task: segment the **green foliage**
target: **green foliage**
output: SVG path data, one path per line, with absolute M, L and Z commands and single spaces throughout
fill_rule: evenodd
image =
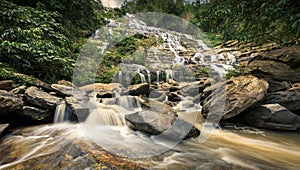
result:
M 68 38 L 63 35 L 64 28 L 57 22 L 58 14 L 54 12 L 49 12 L 28 7 L 17 6 L 6 1 L 2 6 L 2 10 L 0 11 L 1 19 L 1 24 L 0 29 L 2 33 L 0 37 L 1 42 L 0 47 L 1 48 L 0 55 L 0 61 L 8 64 L 17 70 L 37 77 L 52 82 L 59 79 L 64 79 L 70 77 L 74 61 L 70 55 L 70 42 Z
M 232 69 L 227 70 L 227 73 L 224 77 L 227 79 L 229 79 L 233 77 L 237 77 L 243 75 L 243 73 L 242 69 L 238 66 L 234 66 L 234 68 Z
M 16 76 L 16 71 L 8 65 L 4 63 L 1 63 L 0 61 L 0 80 L 12 80 L 18 85 L 32 85 L 33 83 L 33 77 L 26 77 Z

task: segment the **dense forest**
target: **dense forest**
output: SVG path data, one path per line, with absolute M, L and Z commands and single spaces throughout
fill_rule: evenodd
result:
M 241 0 L 212 0 L 208 3 L 201 3 L 197 1 L 192 3 L 188 3 L 182 0 L 135 0 L 129 2 L 125 1 L 123 7 L 119 9 L 106 9 L 101 5 L 101 1 L 87 0 L 53 0 L 49 1 L 41 0 L 1 0 L 0 13 L 0 30 L 1 34 L 0 39 L 1 43 L 0 58 L 0 79 L 12 79 L 19 83 L 29 83 L 28 78 L 25 80 L 17 76 L 13 73 L 20 72 L 38 78 L 47 82 L 52 83 L 62 79 L 70 80 L 75 61 L 78 55 L 81 47 L 92 34 L 99 28 L 105 24 L 105 18 L 117 18 L 122 16 L 126 13 L 148 12 L 152 11 L 166 13 L 176 15 L 189 21 L 207 33 L 215 45 L 219 44 L 226 41 L 235 39 L 242 43 L 264 44 L 270 42 L 275 42 L 282 46 L 295 45 L 299 45 L 300 31 L 300 2 L 292 0 L 257 0 L 253 1 Z M 124 52 L 115 54 L 120 58 Z

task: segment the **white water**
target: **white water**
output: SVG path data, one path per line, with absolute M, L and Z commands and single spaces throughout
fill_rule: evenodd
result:
M 57 105 L 54 116 L 54 123 L 58 123 L 66 121 L 65 120 L 66 106 L 66 102 L 64 101 L 61 102 L 61 103 Z

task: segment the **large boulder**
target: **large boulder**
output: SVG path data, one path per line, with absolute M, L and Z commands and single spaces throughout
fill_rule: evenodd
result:
M 27 89 L 25 93 L 26 99 L 28 103 L 34 106 L 45 109 L 54 110 L 56 106 L 56 105 L 61 99 L 61 98 L 51 95 L 41 90 L 36 87 L 32 86 Z
M 268 94 L 264 101 L 265 104 L 273 104 L 277 103 L 285 107 L 289 110 L 296 114 L 300 115 L 300 92 L 296 91 L 280 91 L 282 92 L 277 92 Z
M 148 83 L 141 83 L 143 84 L 138 84 L 130 86 L 129 89 L 129 95 L 137 96 L 142 95 L 149 95 L 150 91 L 150 87 Z
M 250 74 L 256 76 L 260 78 L 268 78 L 280 81 L 286 81 L 299 82 L 300 80 L 300 76 L 290 68 L 287 64 L 279 62 L 268 60 L 255 60 L 251 62 L 250 63 L 247 67 L 246 67 L 244 71 L 246 74 Z
M 252 126 L 260 128 L 274 129 L 277 130 L 299 130 L 300 126 L 300 116 L 297 115 L 293 113 L 286 108 L 278 104 L 266 104 L 256 108 L 250 109 L 241 115 L 246 123 Z
M 117 83 L 104 84 L 102 83 L 93 83 L 95 84 L 91 84 L 83 86 L 79 88 L 81 90 L 89 93 L 91 92 L 95 92 L 112 91 L 121 89 L 124 87 L 121 84 Z
M 89 98 L 90 97 L 85 94 L 80 94 L 82 95 L 77 95 L 65 98 L 67 106 L 66 111 L 68 112 L 72 112 L 69 114 L 75 116 L 76 114 L 76 119 L 81 122 L 84 122 L 88 116 L 90 112 L 90 110 L 94 109 L 96 107 L 95 104 L 91 103 Z M 74 117 L 72 121 L 76 121 Z
M 248 108 L 254 105 L 262 100 L 265 96 L 267 94 L 268 84 L 265 80 L 258 79 L 257 77 L 251 76 L 239 76 L 241 77 L 236 77 L 229 80 L 221 86 L 212 92 L 204 101 L 202 113 L 204 117 L 207 117 L 209 113 L 212 114 L 218 114 L 224 120 L 231 118 L 239 114 Z
M 137 113 L 125 115 L 126 124 L 131 128 L 135 130 L 137 130 L 148 133 L 152 135 L 159 135 L 164 138 L 169 139 L 173 139 L 178 140 L 185 139 L 193 137 L 196 137 L 200 135 L 200 131 L 193 126 L 192 124 L 185 121 L 181 119 L 177 118 L 173 115 L 159 113 L 157 112 L 147 111 L 143 111 Z
M 55 90 L 57 94 L 64 96 L 71 96 L 75 94 L 81 93 L 82 92 L 78 89 L 74 87 L 70 86 L 63 85 L 59 84 L 52 84 L 51 87 Z
M 44 123 L 51 123 L 53 118 L 53 114 L 49 111 L 48 110 L 44 110 L 33 107 L 28 106 L 24 106 L 22 110 L 20 112 L 19 110 L 18 116 L 27 119 L 28 124 L 29 123 L 35 123 L 39 124 Z
M 262 53 L 254 58 L 254 60 L 270 60 L 282 62 L 288 65 L 292 68 L 294 68 L 300 66 L 300 48 L 298 47 L 286 47 L 281 49 L 269 51 L 264 53 Z
M 15 86 L 12 80 L 2 80 L 4 81 L 0 81 L 0 90 L 8 90 L 6 91 L 12 90 Z
M 23 103 L 22 99 L 15 96 L 10 93 L 6 92 L 7 91 L 0 90 L 0 113 L 8 113 L 22 109 L 23 105 Z

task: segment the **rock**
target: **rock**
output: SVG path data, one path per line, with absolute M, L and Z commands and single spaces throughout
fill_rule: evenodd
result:
M 70 82 L 65 80 L 61 80 L 57 82 L 57 84 L 66 86 L 71 87 L 77 88 L 76 87 L 72 82 Z
M 300 49 L 299 47 L 293 48 L 295 47 L 285 47 L 285 48 L 274 50 L 269 51 L 261 54 L 254 58 L 254 60 L 270 60 L 282 62 L 288 65 L 292 68 L 294 68 L 300 66 Z
M 18 110 L 22 109 L 23 105 L 23 103 L 22 99 L 14 96 L 12 94 L 2 90 L 0 90 L 0 113 L 9 113 Z
M 72 114 L 77 116 L 77 117 L 80 122 L 84 122 L 92 109 L 96 107 L 91 103 L 90 104 L 89 97 L 86 95 L 76 95 L 71 97 L 67 97 L 65 98 L 67 105 L 67 110 L 69 109 L 72 113 Z
M 290 88 L 290 84 L 286 81 L 283 81 L 281 82 L 270 79 L 264 79 L 268 82 L 269 86 L 268 92 L 272 92 L 270 93 L 274 92 L 286 90 L 289 88 Z
M 300 92 L 300 83 L 296 83 L 291 86 L 293 87 L 287 90 L 289 91 L 295 91 Z
M 168 84 L 169 84 L 173 86 L 178 86 L 178 84 L 175 80 L 171 79 L 168 80 Z
M 9 124 L 0 124 L 0 139 L 2 137 L 3 133 L 3 131 L 4 133 L 7 128 L 8 128 Z
M 216 113 L 211 116 L 222 116 L 222 119 L 225 120 L 233 117 L 239 114 L 248 108 L 254 105 L 262 100 L 265 96 L 267 94 L 268 84 L 265 80 L 258 79 L 257 77 L 251 76 L 242 76 L 238 77 L 232 78 L 226 82 L 226 86 L 225 84 L 219 88 L 213 91 L 211 95 L 204 100 L 203 108 L 202 112 L 204 117 L 207 117 L 209 113 Z
M 174 113 L 174 110 L 168 105 L 158 101 L 152 101 L 152 100 L 150 101 L 147 99 L 144 100 L 144 99 L 137 98 L 143 109 L 144 109 L 152 111 L 161 113 L 166 114 L 170 114 Z
M 196 137 L 200 135 L 200 131 L 197 129 L 191 124 L 181 119 L 176 119 L 175 115 L 163 114 L 157 112 L 147 111 L 143 111 L 137 113 L 125 115 L 126 124 L 131 128 L 135 130 L 137 130 L 148 133 L 152 135 L 159 135 L 164 138 L 169 139 L 178 140 L 185 139 L 193 137 Z
M 51 95 L 45 92 L 40 90 L 36 87 L 32 86 L 33 87 L 29 87 L 26 91 L 25 94 L 27 102 L 34 106 L 45 109 L 54 110 L 56 106 L 57 102 L 59 102 L 61 98 Z
M 246 123 L 247 123 L 252 126 L 260 128 L 274 129 L 277 130 L 299 130 L 300 126 L 300 116 L 297 115 L 293 113 L 286 108 L 278 104 L 268 104 L 252 109 L 250 109 L 241 115 Z
M 151 89 L 151 91 L 149 95 L 149 98 L 157 98 L 161 97 L 161 96 L 166 94 L 166 92 L 162 91 L 154 90 L 156 89 Z
M 98 92 L 96 95 L 97 98 L 111 98 L 116 95 L 112 92 L 108 91 L 103 91 L 105 92 Z
M 14 85 L 12 80 L 2 80 L 4 81 L 0 81 L 0 90 L 5 90 L 9 91 L 13 89 L 15 86 L 16 85 Z
M 172 102 L 177 102 L 181 101 L 181 97 L 176 93 L 172 92 L 168 94 L 168 100 Z
M 52 121 L 53 115 L 50 111 L 40 109 L 33 107 L 28 106 L 24 106 L 22 110 L 22 111 L 19 112 L 18 116 L 20 116 L 29 119 L 27 120 L 36 123 L 50 123 L 54 121 Z
M 113 91 L 122 89 L 124 87 L 121 84 L 117 83 L 104 84 L 102 83 L 93 83 L 95 84 L 91 84 L 80 87 L 79 89 L 86 92 L 91 93 L 89 92 L 94 92 Z
M 262 60 L 255 60 L 251 62 L 250 63 L 247 67 L 246 67 L 244 71 L 246 74 L 250 74 L 256 76 L 260 78 L 268 78 L 280 81 L 286 81 L 299 82 L 300 80 L 300 76 L 298 75 L 286 64 L 274 61 Z
M 11 90 L 10 93 L 15 95 L 20 94 L 24 94 L 25 92 L 26 86 L 22 85 L 23 86 L 20 86 Z
M 129 95 L 137 96 L 142 95 L 148 95 L 150 93 L 150 89 L 148 88 L 150 88 L 149 84 L 145 83 L 143 83 L 141 84 L 133 85 L 129 87 Z
M 277 92 L 269 94 L 267 96 L 264 101 L 265 104 L 273 104 L 277 103 L 285 107 L 292 112 L 296 114 L 300 115 L 300 92 L 294 91 L 284 91 L 280 92 Z
M 82 92 L 78 89 L 71 86 L 71 87 L 69 86 L 57 84 L 52 84 L 51 87 L 52 88 L 56 91 L 56 93 L 62 96 L 67 97 L 65 96 L 70 96 L 74 95 L 75 92 L 77 94 L 80 93 Z

